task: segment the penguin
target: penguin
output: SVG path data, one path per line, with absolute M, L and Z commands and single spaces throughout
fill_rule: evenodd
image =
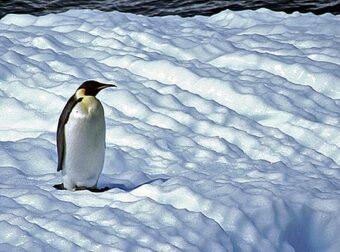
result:
M 64 189 L 73 191 L 86 189 L 92 191 L 101 191 L 97 187 L 98 180 L 103 168 L 106 144 L 105 143 L 105 122 L 103 106 L 96 96 L 101 90 L 110 87 L 117 87 L 113 84 L 105 84 L 93 80 L 89 80 L 81 84 L 72 97 L 70 97 L 61 113 L 58 123 L 57 134 L 57 144 L 58 162 L 57 171 L 62 171 L 63 184 L 53 186 L 58 189 Z

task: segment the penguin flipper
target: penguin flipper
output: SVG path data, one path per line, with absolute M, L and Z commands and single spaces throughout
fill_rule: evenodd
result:
M 70 114 L 75 105 L 83 99 L 84 98 L 79 98 L 78 100 L 74 94 L 68 101 L 65 106 L 61 114 L 58 122 L 57 135 L 57 142 L 58 162 L 57 171 L 59 171 L 63 169 L 62 165 L 63 163 L 65 153 L 64 148 L 65 150 L 65 124 L 67 123 Z

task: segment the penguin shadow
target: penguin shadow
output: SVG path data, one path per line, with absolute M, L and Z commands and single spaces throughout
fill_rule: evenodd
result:
M 144 182 L 137 185 L 128 185 L 116 183 L 111 183 L 107 184 L 103 187 L 99 188 L 76 188 L 75 191 L 79 191 L 86 190 L 96 193 L 99 193 L 111 190 L 112 189 L 119 189 L 128 192 L 130 192 L 144 185 L 149 184 L 157 183 L 157 184 L 166 182 L 169 179 L 167 178 L 157 178 L 149 181 Z M 61 184 L 59 184 L 53 185 L 54 188 L 58 190 L 67 190 L 64 186 L 62 182 Z

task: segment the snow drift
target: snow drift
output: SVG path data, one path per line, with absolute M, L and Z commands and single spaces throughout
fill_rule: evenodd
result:
M 211 17 L 147 17 L 120 13 L 83 10 L 37 17 L 26 15 L 8 15 L 0 20 L 0 217 L 0 251 L 250 251 L 340 251 L 340 117 L 340 18 L 329 14 L 320 16 L 296 13 L 289 15 L 266 10 L 237 12 L 225 11 Z M 108 186 L 112 189 L 103 193 L 57 191 L 52 186 L 62 181 L 56 170 L 57 161 L 55 139 L 57 120 L 66 101 L 83 81 L 89 79 L 118 84 L 118 88 L 99 93 L 106 114 L 107 144 L 104 171 L 99 182 L 100 187 Z

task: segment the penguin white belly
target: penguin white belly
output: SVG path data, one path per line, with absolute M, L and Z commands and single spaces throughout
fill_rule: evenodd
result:
M 96 187 L 98 180 L 103 168 L 105 153 L 105 123 L 103 107 L 95 97 L 91 96 L 85 96 L 82 101 L 76 104 L 71 113 L 68 121 L 65 125 L 65 153 L 63 165 L 63 179 L 64 187 L 69 190 L 73 190 L 77 188 L 87 188 Z

